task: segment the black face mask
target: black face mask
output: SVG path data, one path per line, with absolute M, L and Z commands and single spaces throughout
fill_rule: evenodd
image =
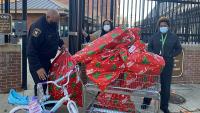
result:
M 49 24 L 52 26 L 57 26 L 59 24 L 56 22 L 50 22 Z

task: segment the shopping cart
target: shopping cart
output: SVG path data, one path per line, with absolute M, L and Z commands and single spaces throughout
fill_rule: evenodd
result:
M 115 102 L 117 101 L 110 98 L 99 98 L 100 93 L 101 95 L 99 88 L 95 84 L 88 80 L 86 84 L 85 85 L 87 91 L 90 92 L 94 91 L 99 93 L 95 93 L 93 96 L 92 102 L 87 106 L 86 112 L 91 113 L 125 113 L 129 112 L 134 113 L 158 113 L 160 110 L 160 95 L 159 93 L 160 89 L 159 76 L 154 76 L 148 77 L 152 79 L 151 80 L 147 80 L 148 76 L 147 78 L 148 75 L 141 75 L 144 77 L 138 77 L 131 80 L 131 83 L 132 84 L 124 85 L 124 84 L 130 81 L 125 80 L 124 81 L 123 76 L 121 76 L 107 87 L 107 88 L 104 92 L 109 93 L 107 94 L 121 95 L 128 96 L 130 97 L 130 101 L 129 101 L 125 104 L 129 105 L 128 107 L 129 109 L 124 111 L 122 107 L 122 110 L 116 110 L 120 105 L 120 104 Z M 148 109 L 141 109 L 141 107 L 143 100 L 144 97 L 152 98 L 153 101 L 151 103 L 148 107 Z M 108 103 L 112 103 L 114 104 L 109 106 Z M 114 105 L 115 103 L 117 104 L 115 105 Z

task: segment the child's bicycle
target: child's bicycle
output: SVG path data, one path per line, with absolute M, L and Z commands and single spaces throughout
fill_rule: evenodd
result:
M 37 84 L 38 87 L 42 87 L 43 84 L 53 84 L 59 88 L 61 88 L 62 89 L 64 93 L 64 97 L 63 97 L 59 100 L 49 101 L 47 100 L 51 97 L 48 94 L 46 95 L 45 96 L 42 90 L 42 95 L 38 95 L 38 97 L 25 97 L 21 95 L 16 92 L 14 91 L 16 90 L 11 90 L 8 97 L 8 103 L 11 104 L 17 105 L 16 107 L 12 109 L 9 113 L 16 113 L 24 111 L 30 113 L 53 113 L 57 111 L 63 104 L 65 102 L 67 102 L 67 108 L 69 112 L 70 113 L 79 113 L 76 103 L 69 98 L 69 95 L 66 87 L 69 82 L 70 76 L 73 72 L 79 72 L 79 67 L 77 66 L 76 65 L 74 69 L 69 71 L 66 75 L 54 81 L 50 81 L 42 83 Z M 44 105 L 55 104 L 54 107 L 49 110 L 46 109 Z M 67 82 L 61 86 L 57 84 L 61 81 L 66 78 L 67 78 Z

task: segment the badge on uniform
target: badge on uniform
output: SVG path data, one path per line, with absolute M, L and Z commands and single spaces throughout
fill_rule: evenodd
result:
M 39 28 L 35 28 L 32 33 L 32 34 L 34 37 L 38 37 L 41 33 L 41 30 Z

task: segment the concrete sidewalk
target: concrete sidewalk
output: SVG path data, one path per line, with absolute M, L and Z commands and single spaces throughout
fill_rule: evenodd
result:
M 174 84 L 172 87 L 172 91 L 182 96 L 186 99 L 186 102 L 184 104 L 178 105 L 174 104 L 170 104 L 170 106 L 169 108 L 172 113 L 180 113 L 180 111 L 189 111 L 186 113 L 200 113 L 200 84 L 186 85 L 178 85 Z M 9 113 L 7 112 L 15 106 L 13 106 L 8 104 L 7 101 L 7 94 L 0 94 L 1 101 L 0 102 L 1 110 L 0 108 L 0 113 Z M 33 95 L 33 90 L 26 90 L 28 91 L 20 92 L 24 95 L 29 95 L 29 96 Z M 59 113 L 64 113 L 66 109 L 66 107 L 62 107 L 58 112 Z
M 179 111 L 189 111 L 184 113 L 200 113 L 200 84 L 186 84 L 188 85 L 182 84 L 173 84 L 172 87 L 172 92 L 174 92 L 179 95 L 184 97 L 186 100 L 186 102 L 185 103 L 180 105 L 174 104 L 170 104 L 170 106 L 169 108 L 172 113 L 182 113 Z M 1 105 L 0 113 L 9 113 L 10 109 L 12 109 L 14 106 L 8 104 L 7 101 L 7 94 L 0 94 L 0 107 Z M 21 92 L 21 94 L 28 96 L 33 96 L 33 84 L 34 84 L 30 75 L 29 73 L 28 75 L 28 90 Z M 60 109 L 59 109 L 58 113 L 64 113 L 66 112 L 66 108 L 65 106 Z M 90 102 L 88 101 L 85 103 L 87 104 Z M 85 111 L 81 110 L 82 113 L 85 113 L 83 112 Z M 87 100 L 89 99 L 92 100 L 89 97 Z M 160 113 L 162 113 L 161 111 Z

